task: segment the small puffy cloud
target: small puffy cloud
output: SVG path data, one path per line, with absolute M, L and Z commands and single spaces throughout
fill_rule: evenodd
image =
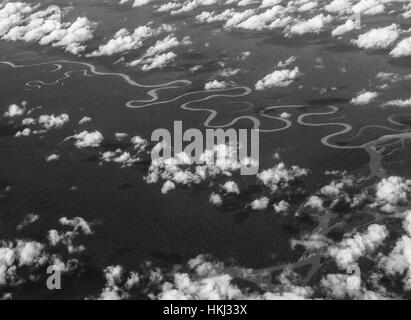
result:
M 406 203 L 408 195 L 411 190 L 411 180 L 406 180 L 400 177 L 396 176 L 391 176 L 383 179 L 376 185 L 376 203 L 381 206 L 381 210 L 387 212 L 392 212 L 395 210 L 395 206 L 402 203 Z
M 394 83 L 411 79 L 411 74 L 408 74 L 402 75 L 398 73 L 390 73 L 384 72 L 380 72 L 376 75 L 376 79 L 381 82 L 387 82 Z
M 404 287 L 407 291 L 411 289 L 411 238 L 407 236 L 403 236 L 396 242 L 395 246 L 391 252 L 386 256 L 381 257 L 379 263 L 379 267 L 384 270 L 387 275 L 394 276 L 402 276 L 403 278 Z
M 231 176 L 233 172 L 252 167 L 258 167 L 258 161 L 250 158 L 246 158 L 238 160 L 237 155 L 237 148 L 233 146 L 224 144 L 217 144 L 212 149 L 208 149 L 199 155 L 195 164 L 192 157 L 184 152 L 177 153 L 172 157 L 157 157 L 151 161 L 148 174 L 144 179 L 149 183 L 155 183 L 161 180 L 170 180 L 179 185 L 194 185 L 199 184 L 209 179 L 219 176 Z M 166 148 L 168 148 L 167 144 L 159 143 L 151 150 L 157 154 Z
M 310 196 L 304 205 L 315 209 L 322 210 L 324 209 L 323 205 L 323 201 L 320 197 L 316 196 Z
M 283 200 L 280 201 L 280 202 L 273 205 L 273 207 L 276 213 L 282 213 L 288 211 L 290 204 L 287 202 Z
M 24 107 L 21 107 L 15 104 L 13 104 L 9 106 L 7 111 L 4 113 L 4 117 L 9 118 L 11 118 L 21 116 L 23 115 L 25 111 Z
M 322 13 L 308 20 L 298 20 L 291 25 L 286 28 L 284 32 L 287 36 L 296 35 L 302 35 L 310 33 L 319 33 L 325 30 L 333 20 L 332 15 L 324 15 Z
M 22 130 L 17 132 L 15 135 L 16 138 L 25 137 L 30 136 L 32 132 L 33 131 L 29 128 L 26 128 Z
M 224 25 L 225 28 L 229 29 L 237 27 L 237 25 L 246 19 L 250 17 L 255 14 L 255 9 L 248 9 L 242 12 L 234 12 Z
M 20 267 L 28 267 L 34 269 L 41 267 L 47 262 L 47 258 L 44 245 L 36 241 L 17 240 L 12 242 L 0 242 L 0 290 L 10 286 L 15 286 L 24 282 L 23 278 L 19 277 L 19 271 Z
M 357 23 L 352 19 L 347 19 L 345 23 L 336 27 L 333 31 L 332 29 L 332 36 L 337 37 L 349 32 L 357 28 Z
M 122 167 L 127 167 L 132 166 L 132 165 L 140 160 L 138 157 L 133 156 L 130 152 L 124 151 L 120 149 L 118 149 L 114 151 L 108 151 L 104 152 L 101 156 L 101 160 L 106 161 L 104 162 L 109 162 L 121 164 Z
M 128 65 L 132 66 L 136 66 L 142 63 L 141 70 L 145 71 L 149 71 L 153 69 L 160 68 L 162 68 L 173 62 L 177 57 L 177 55 L 173 52 L 168 52 L 149 57 L 144 59 L 140 59 L 133 61 Z
M 327 255 L 333 258 L 339 268 L 346 269 L 355 264 L 359 258 L 365 255 L 374 253 L 378 247 L 382 245 L 383 241 L 388 237 L 388 231 L 386 227 L 382 225 L 374 224 L 369 226 L 364 233 L 356 233 L 354 236 L 345 238 L 340 242 L 327 248 Z
M 292 83 L 302 75 L 298 67 L 291 70 L 287 69 L 281 70 L 277 70 L 272 73 L 266 75 L 263 79 L 258 81 L 255 86 L 255 89 L 259 91 L 268 89 L 274 87 L 284 87 L 288 86 Z
M 175 183 L 169 180 L 167 180 L 163 185 L 161 189 L 162 194 L 166 194 L 170 191 L 175 189 Z
M 328 246 L 332 244 L 332 241 L 323 235 L 322 235 L 318 233 L 314 233 L 312 234 L 307 234 L 303 235 L 301 239 L 297 240 L 296 239 L 292 239 L 290 240 L 290 244 L 292 249 L 295 249 L 296 246 L 301 246 L 307 250 L 311 252 L 314 251 L 324 251 Z
M 168 12 L 177 9 L 181 7 L 181 4 L 176 2 L 169 2 L 161 5 L 157 8 L 157 12 Z
M 39 6 L 32 6 L 29 4 L 21 2 L 15 2 L 4 5 L 0 5 L 0 36 L 2 40 L 15 41 L 35 42 L 41 45 L 51 45 L 55 47 L 62 47 L 68 52 L 78 55 L 86 49 L 85 43 L 93 38 L 93 34 L 96 24 L 90 21 L 85 17 L 79 17 L 73 22 L 62 22 L 63 18 L 63 11 L 57 6 L 49 6 L 43 10 L 39 10 Z
M 32 224 L 40 219 L 40 216 L 36 214 L 32 213 L 29 213 L 24 219 L 16 228 L 19 231 L 23 230 L 25 228 L 31 224 Z
M 62 114 L 57 116 L 53 115 L 41 115 L 38 120 L 38 123 L 43 126 L 43 128 L 47 130 L 52 129 L 58 129 L 62 127 L 63 127 L 63 125 L 69 121 L 69 116 L 66 114 Z
M 257 178 L 267 187 L 273 192 L 276 192 L 279 188 L 288 186 L 290 182 L 294 181 L 299 178 L 308 175 L 308 170 L 297 166 L 292 166 L 288 169 L 283 162 L 282 162 L 269 169 L 264 170 L 257 174 Z
M 252 210 L 265 210 L 268 206 L 270 199 L 266 197 L 264 197 L 256 199 L 250 203 L 250 206 Z
M 114 134 L 115 139 L 118 141 L 124 141 L 130 136 L 126 133 L 120 132 L 118 132 Z
M 212 80 L 214 81 L 210 81 L 205 84 L 204 89 L 207 90 L 224 89 L 227 85 L 228 84 L 224 81 Z
M 297 57 L 293 56 L 292 56 L 287 59 L 283 61 L 280 61 L 277 65 L 277 67 L 282 68 L 288 67 L 290 65 L 294 63 L 297 59 Z
M 263 8 L 272 7 L 280 3 L 281 3 L 282 0 L 263 0 L 261 3 L 260 7 Z
M 78 124 L 82 125 L 92 121 L 92 118 L 87 116 L 86 116 L 82 118 L 81 118 L 78 123 Z
M 387 106 L 404 107 L 411 107 L 411 98 L 407 99 L 397 99 L 386 102 L 381 105 L 385 107 Z
M 390 56 L 398 58 L 399 57 L 411 56 L 411 37 L 407 37 L 399 42 L 389 54 Z
M 125 4 L 131 2 L 132 2 L 132 7 L 138 7 L 146 5 L 154 1 L 152 0 L 121 0 L 120 3 L 121 4 Z
M 60 232 L 54 229 L 48 231 L 48 238 L 49 244 L 53 247 L 57 246 L 62 245 L 67 248 L 69 253 L 79 253 L 84 251 L 85 247 L 82 245 L 75 245 L 74 242 L 77 237 L 81 234 L 87 235 L 91 235 L 95 232 L 92 229 L 92 224 L 88 222 L 81 217 L 77 217 L 70 219 L 65 217 L 59 218 L 59 223 L 63 226 L 70 227 L 71 230 L 64 232 Z
M 224 183 L 225 184 L 221 186 L 221 189 L 227 193 L 228 194 L 240 194 L 240 191 L 238 185 L 233 181 L 228 181 Z
M 333 0 L 328 4 L 324 6 L 324 8 L 327 12 L 341 14 L 346 14 L 351 12 L 352 10 L 352 1 L 350 0 Z
M 279 118 L 288 119 L 291 117 L 291 114 L 287 112 L 282 112 L 279 116 L 281 117 Z
M 220 195 L 216 193 L 212 193 L 209 198 L 209 202 L 218 207 L 219 205 L 220 207 L 223 203 L 223 199 Z
M 89 57 L 108 56 L 128 51 L 137 49 L 143 46 L 143 41 L 151 37 L 160 33 L 169 27 L 164 25 L 156 29 L 154 29 L 146 25 L 137 27 L 132 33 L 124 28 L 118 31 L 106 44 L 100 45 L 98 49 L 88 55 Z
M 354 5 L 353 4 L 352 10 L 354 13 L 366 15 L 373 15 L 380 14 L 385 12 L 385 7 L 384 2 L 388 2 L 390 1 L 378 0 L 361 0 Z
M 147 140 L 139 136 L 135 136 L 131 138 L 130 141 L 133 144 L 134 148 L 135 149 L 144 150 L 148 143 Z
M 358 95 L 350 100 L 350 103 L 356 105 L 364 105 L 368 104 L 372 101 L 376 99 L 378 97 L 378 93 L 377 92 L 373 92 L 362 90 Z
M 75 142 L 75 146 L 80 149 L 81 148 L 99 147 L 101 143 L 102 143 L 104 139 L 102 135 L 99 131 L 90 132 L 86 131 L 77 134 L 71 137 L 76 140 Z
M 362 286 L 362 280 L 360 276 L 355 274 L 354 275 L 344 274 L 329 274 L 321 279 L 320 284 L 321 290 L 327 299 L 346 299 L 369 300 L 380 300 L 390 298 L 386 294 L 385 290 L 379 290 L 379 288 L 375 288 L 378 290 L 369 290 L 365 287 Z
M 365 33 L 360 35 L 356 40 L 352 40 L 352 43 L 358 47 L 364 49 L 376 50 L 381 49 L 386 49 L 392 46 L 398 38 L 400 34 L 400 28 L 395 24 L 386 27 L 380 28 L 374 28 Z
M 50 162 L 59 160 L 60 159 L 60 155 L 56 154 L 52 154 L 48 156 L 47 156 L 45 160 L 46 162 Z
M 186 46 L 192 43 L 189 38 L 190 37 L 186 37 L 182 40 L 181 41 L 176 38 L 173 34 L 171 34 L 162 39 L 157 41 L 154 45 L 147 49 L 147 50 L 143 56 L 143 58 L 150 57 L 166 52 L 173 48 L 177 47 L 181 45 L 185 45 Z
M 106 284 L 98 298 L 100 300 L 109 300 L 111 301 L 116 300 L 120 300 L 128 298 L 128 293 L 123 289 L 121 285 L 123 281 L 125 272 L 122 266 L 117 265 L 115 266 L 110 266 L 104 269 L 104 275 L 106 280 Z

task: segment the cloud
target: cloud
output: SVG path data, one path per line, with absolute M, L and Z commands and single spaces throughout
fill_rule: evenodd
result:
M 141 66 L 142 71 L 147 71 L 158 68 L 162 68 L 169 64 L 175 60 L 177 56 L 174 52 L 166 52 L 169 50 L 176 47 L 181 46 L 188 46 L 192 43 L 189 37 L 184 37 L 181 41 L 176 38 L 173 34 L 169 34 L 169 35 L 162 39 L 157 41 L 154 45 L 148 48 L 141 58 L 132 61 L 128 65 L 133 67 L 136 66 Z
M 290 57 L 284 61 L 280 61 L 277 65 L 277 67 L 282 68 L 288 67 L 290 65 L 294 63 L 297 59 L 297 57 L 293 56 Z
M 124 151 L 120 149 L 118 149 L 114 151 L 107 151 L 101 154 L 101 160 L 108 162 L 117 163 L 122 165 L 122 167 L 127 167 L 131 166 L 137 162 L 140 161 L 140 158 L 132 155 L 131 156 L 130 152 Z
M 181 7 L 182 5 L 181 3 L 175 2 L 169 2 L 161 5 L 157 8 L 157 12 L 168 12 L 176 9 Z
M 196 21 L 202 23 L 211 23 L 219 21 L 226 21 L 233 17 L 236 13 L 235 10 L 231 9 L 226 9 L 226 10 L 218 14 L 214 11 L 210 12 L 208 11 L 204 11 L 197 15 L 195 18 Z
M 16 228 L 19 231 L 23 230 L 25 228 L 31 224 L 32 224 L 40 219 L 40 216 L 36 214 L 32 213 L 29 213 L 25 218 Z
M 162 33 L 163 32 L 170 32 L 174 30 L 172 26 L 164 24 L 157 28 L 153 28 L 149 25 L 140 26 L 135 29 L 132 33 L 124 28 L 117 31 L 113 38 L 106 43 L 99 46 L 99 48 L 90 54 L 86 55 L 89 57 L 109 56 L 122 53 L 133 50 L 141 48 L 143 45 L 145 40 L 152 37 Z
M 398 58 L 399 57 L 411 56 L 411 36 L 400 41 L 389 54 L 390 56 Z
M 184 2 L 181 7 L 173 10 L 171 12 L 172 15 L 175 15 L 192 11 L 197 8 L 201 6 L 207 6 L 212 5 L 218 3 L 219 0 L 188 0 Z
M 298 20 L 291 25 L 287 27 L 284 31 L 287 36 L 296 35 L 302 35 L 310 33 L 319 33 L 325 30 L 326 27 L 333 21 L 333 17 L 330 15 L 326 16 L 322 13 L 312 18 L 307 20 Z
M 138 7 L 146 5 L 154 1 L 155 0 L 121 0 L 120 3 L 121 4 L 125 4 L 131 2 L 132 2 L 132 7 Z
M 141 61 L 144 63 L 141 68 L 144 71 L 149 71 L 153 69 L 160 68 L 162 68 L 173 62 L 177 57 L 177 55 L 173 52 L 169 52 L 161 54 L 152 57 L 147 58 Z M 133 66 L 141 63 L 139 59 L 138 61 L 134 61 L 129 64 Z
M 263 8 L 272 7 L 282 2 L 282 0 L 263 0 L 261 3 L 260 7 Z
M 16 131 L 15 137 L 17 138 L 30 136 L 32 132 L 33 131 L 29 128 L 24 128 L 26 129 L 21 130 L 17 132 Z
M 402 75 L 397 73 L 391 73 L 383 72 L 379 72 L 376 76 L 377 81 L 394 83 L 411 79 L 411 74 Z
M 233 13 L 229 19 L 228 19 L 224 25 L 225 28 L 233 28 L 237 27 L 237 25 L 246 19 L 250 17 L 255 14 L 255 9 L 248 9 L 242 12 L 237 12 Z
M 233 172 L 237 172 L 243 168 L 247 168 L 258 165 L 255 161 L 249 158 L 244 158 L 239 161 L 237 158 L 237 147 L 221 144 L 214 146 L 212 150 L 207 150 L 200 154 L 196 162 L 187 154 L 184 151 L 174 155 L 174 157 L 157 157 L 151 161 L 148 174 L 144 179 L 149 183 L 155 183 L 161 180 L 169 180 L 178 185 L 197 185 L 209 179 L 219 176 L 231 176 Z M 161 142 L 154 147 L 154 151 L 161 151 L 169 147 Z
M 340 14 L 344 14 L 351 13 L 352 11 L 352 1 L 350 0 L 333 0 L 328 4 L 324 6 L 324 8 L 327 12 Z
M 170 275 L 171 279 L 162 283 L 160 287 L 160 292 L 152 295 L 152 299 L 169 300 L 266 300 L 293 299 L 306 299 L 311 297 L 313 293 L 312 288 L 295 285 L 293 283 L 298 280 L 298 276 L 290 270 L 285 270 L 276 278 L 277 285 L 273 286 L 273 290 L 270 292 L 261 293 L 242 290 L 232 283 L 232 278 L 229 274 L 225 273 L 223 264 L 216 262 L 208 262 L 203 255 L 191 260 L 187 264 L 188 272 L 175 272 Z
M 126 29 L 124 28 L 120 30 L 114 35 L 113 39 L 110 39 L 105 45 L 100 45 L 98 49 L 92 53 L 88 55 L 89 57 L 108 56 L 127 51 L 140 48 L 143 44 L 143 40 L 150 37 L 157 32 L 148 26 L 141 26 L 136 28 L 132 34 Z
M 223 197 L 222 199 L 221 195 L 214 193 L 212 193 L 209 198 L 209 202 L 214 205 L 217 206 L 221 206 L 223 203 Z
M 255 89 L 259 91 L 265 90 L 274 87 L 284 87 L 288 86 L 292 83 L 302 75 L 298 67 L 294 67 L 296 68 L 292 69 L 277 70 L 272 73 L 266 75 L 263 79 L 258 81 L 255 86 Z
M 411 211 L 408 210 L 403 213 L 403 220 L 402 224 L 403 228 L 406 232 L 406 235 L 404 235 L 398 239 L 392 251 L 386 256 L 381 256 L 378 264 L 380 268 L 384 270 L 387 275 L 394 277 L 401 276 L 404 287 L 407 291 L 411 289 L 411 221 Z
M 83 131 L 71 137 L 76 140 L 75 142 L 75 146 L 80 149 L 82 148 L 86 148 L 99 147 L 102 142 L 103 142 L 104 138 L 100 132 L 98 131 L 91 132 L 85 131 Z
M 51 6 L 43 10 L 38 10 L 38 6 L 32 6 L 29 4 L 20 2 L 8 3 L 3 6 L 0 5 L 0 36 L 2 40 L 15 41 L 35 42 L 41 45 L 51 45 L 55 47 L 61 47 L 73 54 L 78 55 L 86 49 L 85 43 L 94 38 L 93 34 L 96 24 L 90 21 L 85 17 L 78 17 L 74 22 L 62 22 L 63 16 L 61 9 L 57 6 Z
M 386 102 L 381 105 L 385 107 L 389 106 L 404 107 L 411 107 L 411 98 L 407 99 L 397 99 Z
M 82 118 L 81 118 L 78 123 L 78 124 L 82 125 L 92 121 L 92 118 L 87 116 L 86 116 Z
M 306 234 L 301 237 L 301 239 L 295 240 L 297 239 L 292 239 L 290 240 L 290 244 L 292 249 L 295 249 L 296 246 L 301 246 L 307 250 L 311 252 L 316 252 L 320 251 L 324 252 L 325 249 L 333 243 L 332 241 L 325 236 L 321 234 L 317 233 L 312 233 L 314 234 Z
M 277 18 L 283 17 L 284 11 L 284 7 L 280 6 L 275 6 L 267 10 L 262 13 L 248 17 L 244 20 L 236 24 L 235 27 L 238 28 L 248 29 L 255 30 L 270 29 L 270 24 Z
M 290 182 L 294 181 L 297 179 L 308 175 L 308 170 L 297 166 L 292 166 L 288 169 L 282 162 L 277 165 L 269 169 L 263 171 L 257 174 L 257 178 L 266 186 L 273 192 L 275 192 L 280 188 L 288 186 Z
M 60 159 L 60 155 L 56 154 L 52 154 L 48 156 L 47 156 L 45 160 L 47 161 L 45 162 L 50 162 L 59 160 Z
M 212 80 L 214 81 L 210 81 L 205 84 L 204 89 L 207 90 L 224 89 L 227 85 L 228 84 L 224 81 Z
M 7 111 L 4 113 L 4 117 L 9 118 L 17 117 L 22 116 L 25 112 L 25 108 L 23 107 L 21 107 L 15 104 L 13 104 L 9 106 Z
M 356 105 L 364 105 L 368 104 L 372 101 L 376 99 L 378 97 L 378 93 L 377 92 L 373 92 L 362 90 L 358 95 L 350 100 L 350 103 Z
M 268 206 L 270 199 L 266 197 L 264 197 L 256 199 L 250 203 L 250 206 L 252 210 L 265 210 Z
M 337 37 L 356 29 L 357 26 L 356 22 L 352 19 L 347 19 L 345 23 L 336 27 L 333 31 L 332 29 L 332 36 Z
M 359 2 L 354 5 L 353 4 L 352 11 L 355 13 L 357 13 L 365 15 L 374 15 L 379 14 L 385 12 L 385 5 L 383 4 L 384 0 L 360 0 Z
M 54 129 L 58 129 L 63 127 L 65 123 L 69 122 L 69 116 L 66 114 L 62 114 L 57 116 L 53 115 L 41 115 L 38 120 L 38 122 L 43 128 L 47 130 Z
M 356 40 L 352 40 L 352 43 L 358 47 L 364 49 L 376 50 L 381 49 L 386 49 L 392 46 L 398 38 L 400 34 L 400 28 L 395 24 L 386 27 L 380 28 L 374 28 L 365 33 L 360 35 Z
M 94 232 L 91 227 L 92 224 L 89 223 L 81 217 L 77 217 L 70 219 L 64 217 L 59 219 L 59 223 L 63 226 L 66 226 L 72 228 L 72 230 L 64 232 L 60 232 L 54 229 L 48 231 L 48 238 L 49 244 L 53 247 L 60 245 L 64 245 L 69 253 L 79 253 L 84 251 L 85 249 L 84 245 L 75 245 L 74 240 L 81 234 L 88 235 L 92 235 Z
M 162 194 L 166 194 L 170 191 L 175 189 L 175 187 L 176 187 L 174 182 L 167 180 L 169 181 L 166 181 L 163 185 L 161 189 Z
M 273 205 L 274 209 L 276 213 L 282 213 L 288 211 L 290 204 L 287 202 L 283 200 L 281 200 L 281 201 Z
M 182 38 L 184 39 L 180 41 L 172 34 L 171 34 L 162 39 L 163 40 L 158 40 L 154 45 L 147 49 L 147 50 L 143 56 L 143 58 L 150 57 L 166 52 L 171 49 L 179 46 L 182 45 L 186 46 L 192 44 L 189 37 Z
M 18 240 L 11 242 L 0 242 L 0 289 L 11 286 L 16 286 L 25 280 L 19 276 L 19 271 L 21 267 L 37 268 L 43 265 L 47 262 L 47 257 L 44 250 L 45 246 L 39 242 L 22 240 Z
M 228 194 L 240 194 L 240 191 L 238 185 L 233 181 L 228 181 L 224 183 L 225 184 L 221 186 L 221 189 L 227 193 Z
M 386 227 L 378 224 L 374 224 L 369 226 L 364 233 L 357 233 L 352 237 L 346 237 L 340 242 L 327 248 L 327 255 L 333 258 L 339 268 L 346 269 L 356 263 L 360 257 L 365 256 L 363 255 L 374 253 L 377 248 L 382 245 L 383 241 L 388 237 L 388 231 Z
M 392 212 L 395 210 L 395 206 L 399 204 L 404 203 L 407 201 L 408 194 L 411 190 L 411 180 L 406 180 L 400 177 L 396 176 L 392 176 L 383 179 L 376 185 L 376 203 L 380 206 L 382 211 L 388 212 Z
M 339 274 L 329 274 L 321 279 L 320 284 L 321 289 L 324 293 L 327 298 L 336 299 L 346 299 L 369 300 L 377 300 L 388 299 L 390 298 L 384 290 L 379 291 L 379 290 L 372 291 L 362 286 L 362 281 L 361 277 L 357 275 Z
M 411 238 L 408 236 L 403 236 L 396 242 L 395 246 L 391 252 L 386 256 L 381 257 L 379 263 L 379 267 L 384 270 L 387 275 L 394 277 L 398 276 L 402 277 L 404 288 L 407 291 L 411 289 Z
M 322 210 L 324 209 L 323 205 L 323 201 L 320 197 L 316 196 L 310 196 L 308 200 L 306 201 L 305 206 L 308 206 L 315 209 Z

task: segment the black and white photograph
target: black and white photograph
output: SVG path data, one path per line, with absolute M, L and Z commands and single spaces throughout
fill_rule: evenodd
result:
M 237 320 L 253 312 L 251 300 L 267 300 L 258 306 L 271 306 L 269 300 L 410 300 L 411 288 L 411 0 L 0 0 L 0 300 L 131 300 L 164 306 L 153 314 L 153 319 L 220 318 L 233 315 Z M 180 301 L 215 301 L 205 306 Z

